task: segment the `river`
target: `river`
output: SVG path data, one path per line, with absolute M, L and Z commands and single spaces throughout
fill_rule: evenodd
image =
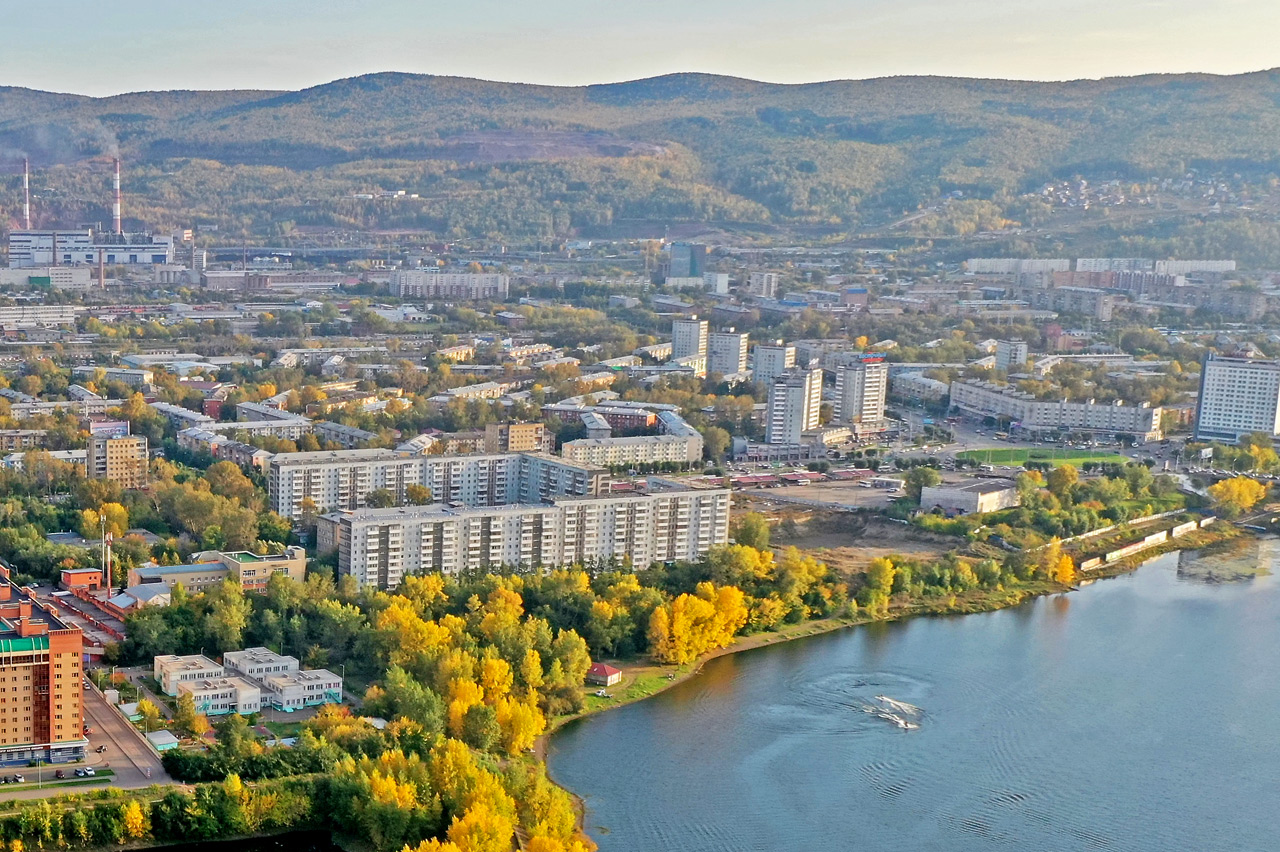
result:
M 1264 850 L 1280 848 L 1280 609 L 1280 546 L 1275 540 L 1247 540 L 1219 554 L 1169 553 L 1129 574 L 997 612 L 869 625 L 714 659 L 697 676 L 651 699 L 573 723 L 553 737 L 551 775 L 586 800 L 586 828 L 604 852 L 818 852 L 859 849 L 966 850 Z M 922 708 L 918 730 L 905 730 L 861 710 L 882 694 Z

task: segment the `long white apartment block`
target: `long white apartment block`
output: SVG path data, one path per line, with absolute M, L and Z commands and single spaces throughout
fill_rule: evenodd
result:
M 317 547 L 338 550 L 339 572 L 380 588 L 395 589 L 405 576 L 437 572 L 455 574 L 475 569 L 598 564 L 614 560 L 642 567 L 661 560 L 694 560 L 728 540 L 730 493 L 727 489 L 655 489 L 649 493 L 590 497 L 558 497 L 546 504 L 467 508 L 436 505 L 333 513 L 320 518 Z
M 309 499 L 319 512 L 363 508 L 369 491 L 388 490 L 402 503 L 408 485 L 422 485 L 431 490 L 433 502 L 483 506 L 539 501 L 548 497 L 569 494 L 599 494 L 607 472 L 559 458 L 532 453 L 474 454 L 451 456 L 424 456 L 386 449 L 360 449 L 352 450 L 277 454 L 268 462 L 268 488 L 269 506 L 284 517 L 294 519 L 301 516 L 303 501 Z
M 504 299 L 508 296 L 509 278 L 506 274 L 493 273 L 449 272 L 437 270 L 410 270 L 393 270 L 390 279 L 390 286 L 393 293 L 402 298 L 450 298 L 466 300 L 491 299 Z
M 973 414 L 1009 418 L 1025 429 L 1041 431 L 1055 429 L 1131 434 L 1147 439 L 1161 438 L 1161 408 L 1144 403 L 1134 406 L 1121 403 L 1070 402 L 1063 400 L 1038 400 L 1032 395 L 1018 390 L 1014 387 L 972 379 L 964 381 L 953 381 L 950 386 L 950 405 Z
M 1280 433 L 1280 361 L 1272 361 L 1221 357 L 1210 355 L 1203 362 L 1195 435 L 1198 440 L 1236 441 L 1241 437 L 1257 431 L 1274 436 Z

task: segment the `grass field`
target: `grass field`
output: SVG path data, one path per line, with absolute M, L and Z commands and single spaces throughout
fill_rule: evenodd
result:
M 1017 449 L 1002 449 L 972 450 L 957 453 L 958 458 L 970 459 L 989 464 L 1014 465 L 1022 465 L 1029 461 L 1048 462 L 1056 466 L 1068 462 L 1077 466 L 1086 462 L 1122 464 L 1130 460 L 1117 454 L 1092 450 L 1059 449 L 1051 448 L 1035 448 Z

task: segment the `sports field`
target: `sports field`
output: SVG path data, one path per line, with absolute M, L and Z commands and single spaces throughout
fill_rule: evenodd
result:
M 1069 463 L 1078 466 L 1086 462 L 1122 464 L 1130 460 L 1117 454 L 1093 450 L 1043 448 L 1011 449 L 966 450 L 956 454 L 958 458 L 972 459 L 984 463 L 1006 465 L 1024 465 L 1027 461 L 1046 462 L 1055 465 Z

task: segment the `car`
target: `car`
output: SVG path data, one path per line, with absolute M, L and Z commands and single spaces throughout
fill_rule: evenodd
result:
M 84 767 L 85 776 L 95 776 L 97 771 L 92 767 Z
M 14 778 L 14 783 L 24 783 L 26 779 L 24 775 L 20 774 L 16 774 L 12 777 Z
M 87 777 L 87 770 L 84 768 L 77 768 L 74 772 L 75 777 Z
M 96 753 L 103 753 L 107 750 L 107 746 L 104 744 L 100 744 L 95 750 Z
M 55 773 L 55 779 L 65 779 L 66 777 L 64 770 L 58 769 Z

